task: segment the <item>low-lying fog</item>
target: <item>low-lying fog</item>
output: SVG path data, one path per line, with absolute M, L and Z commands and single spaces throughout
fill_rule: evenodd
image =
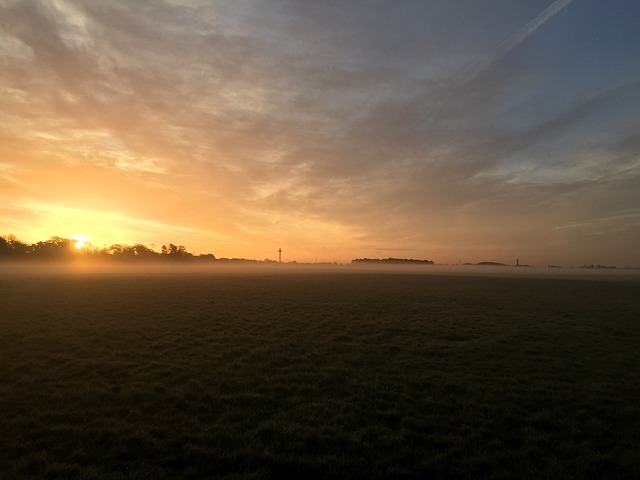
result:
M 95 275 L 159 276 L 174 275 L 249 275 L 346 274 L 396 274 L 486 276 L 564 278 L 588 279 L 601 280 L 606 279 L 617 280 L 640 281 L 640 269 L 555 268 L 535 267 L 461 265 L 351 265 L 277 263 L 267 264 L 220 264 L 216 263 L 202 264 L 151 264 L 139 263 L 133 264 L 80 261 L 53 263 L 18 262 L 14 263 L 5 262 L 0 264 L 0 275 L 5 276 L 19 275 L 24 276 Z

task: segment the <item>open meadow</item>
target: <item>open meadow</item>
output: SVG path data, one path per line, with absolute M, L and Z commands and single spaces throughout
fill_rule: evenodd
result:
M 555 478 L 640 478 L 640 282 L 635 280 L 546 278 L 351 272 L 340 268 L 319 272 L 301 271 L 193 271 L 177 268 L 157 273 L 0 271 L 0 478 L 125 479 L 222 478 L 226 479 L 347 478 Z

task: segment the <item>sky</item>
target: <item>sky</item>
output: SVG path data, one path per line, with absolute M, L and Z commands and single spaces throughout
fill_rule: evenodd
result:
M 0 0 L 0 235 L 13 234 L 26 242 L 83 235 L 99 248 L 116 243 L 182 244 L 191 252 L 232 258 L 276 259 L 281 247 L 283 261 L 347 262 L 354 258 L 420 258 L 442 263 L 493 261 L 531 264 L 640 266 L 640 3 L 636 0 L 397 0 L 391 1 L 211 0 Z

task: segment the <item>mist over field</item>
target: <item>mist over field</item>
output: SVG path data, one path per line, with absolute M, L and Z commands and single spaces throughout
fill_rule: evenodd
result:
M 80 258 L 71 261 L 49 262 L 44 261 L 16 262 L 0 262 L 0 274 L 5 275 L 34 276 L 91 275 L 99 276 L 106 275 L 138 276 L 147 277 L 182 276 L 278 275 L 347 274 L 400 274 L 415 275 L 499 277 L 601 280 L 630 281 L 640 281 L 640 269 L 634 268 L 564 268 L 530 267 L 471 265 L 414 265 L 392 264 L 328 264 L 262 263 L 251 261 L 209 264 L 171 263 L 138 263 L 91 260 Z
M 632 478 L 640 476 L 638 457 L 640 408 L 636 366 L 640 364 L 640 280 L 624 271 L 549 272 L 508 267 L 363 268 L 277 265 L 256 268 L 207 266 L 137 267 L 79 263 L 41 267 L 3 264 L 0 273 L 0 368 L 4 375 L 0 387 L 0 470 L 8 478 L 158 479 L 184 478 Z

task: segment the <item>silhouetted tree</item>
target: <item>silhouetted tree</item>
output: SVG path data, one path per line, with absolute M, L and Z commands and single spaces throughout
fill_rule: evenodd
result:
M 11 249 L 7 240 L 2 236 L 0 236 L 0 257 L 6 257 L 10 255 L 11 253 Z
M 75 242 L 74 240 L 55 236 L 48 240 L 38 242 L 32 246 L 32 254 L 34 257 L 46 259 L 61 259 L 69 256 L 73 253 Z
M 124 244 L 115 244 L 101 249 L 95 248 L 75 249 L 76 240 L 55 236 L 46 241 L 42 241 L 32 244 L 25 244 L 12 235 L 0 236 L 0 259 L 24 259 L 29 258 L 47 260 L 61 260 L 81 256 L 88 258 L 109 260 L 116 259 L 123 261 L 154 260 L 158 259 L 177 260 L 184 260 L 215 261 L 216 257 L 212 254 L 203 254 L 196 256 L 186 250 L 185 246 L 172 244 L 162 245 L 161 252 L 157 252 L 152 248 L 139 243 L 131 246 Z
M 136 244 L 131 247 L 131 250 L 134 256 L 143 259 L 148 259 L 156 257 L 159 254 L 152 249 L 142 244 Z
M 142 244 L 136 244 L 132 246 L 124 244 L 114 244 L 106 249 L 106 253 L 113 258 L 116 258 L 122 260 L 148 260 L 159 256 L 159 254 L 150 248 Z
M 31 250 L 29 245 L 17 239 L 14 235 L 10 234 L 10 235 L 0 237 L 0 257 L 9 258 L 18 258 L 26 256 Z
M 189 253 L 184 246 L 181 245 L 177 246 L 171 243 L 168 245 L 170 246 L 162 245 L 161 250 L 161 254 L 165 255 L 169 258 L 174 259 L 185 259 L 193 256 L 193 254 Z
M 435 263 L 430 260 L 408 259 L 393 258 L 379 259 L 361 258 L 359 259 L 353 259 L 351 263 L 354 264 L 370 263 L 371 264 L 419 264 L 432 265 Z
M 115 257 L 122 255 L 126 246 L 127 245 L 116 244 L 114 244 L 105 249 L 106 253 Z

